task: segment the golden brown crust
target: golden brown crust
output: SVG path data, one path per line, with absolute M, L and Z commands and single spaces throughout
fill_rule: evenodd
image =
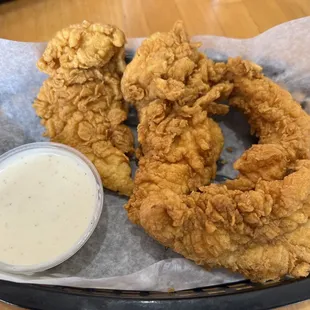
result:
M 113 58 L 117 64 L 115 68 L 118 68 L 117 72 L 123 72 L 125 66 L 123 57 L 124 51 L 124 47 L 126 40 L 123 32 L 117 28 L 111 25 L 104 25 L 96 23 L 91 23 L 84 21 L 80 24 L 72 25 L 57 32 L 54 38 L 48 43 L 47 47 L 37 65 L 42 72 L 52 75 L 59 69 L 83 69 L 102 68 L 108 66 Z
M 144 41 L 131 62 L 127 67 L 122 80 L 122 89 L 125 99 L 132 102 L 138 110 L 140 123 L 138 127 L 138 138 L 141 146 L 139 166 L 135 179 L 135 191 L 126 207 L 130 218 L 134 222 L 139 223 L 139 215 L 141 203 L 150 193 L 159 191 L 166 188 L 170 188 L 178 194 L 188 193 L 209 182 L 215 176 L 216 164 L 223 146 L 223 137 L 219 126 L 211 119 L 207 117 L 208 112 L 212 114 L 225 114 L 228 110 L 227 106 L 217 104 L 216 100 L 229 94 L 232 89 L 232 83 L 226 82 L 214 84 L 226 73 L 222 64 L 217 65 L 197 51 L 197 45 L 189 42 L 182 23 L 178 21 L 170 33 L 156 33 Z
M 122 84 L 123 93 L 136 104 L 140 113 L 139 138 L 143 155 L 136 178 L 134 192 L 126 206 L 129 218 L 135 223 L 140 224 L 150 235 L 163 244 L 199 264 L 209 267 L 225 267 L 243 274 L 254 281 L 274 280 L 286 275 L 297 277 L 308 276 L 310 269 L 310 152 L 310 118 L 292 98 L 289 93 L 262 75 L 260 66 L 238 58 L 230 59 L 227 64 L 213 64 L 208 60 L 202 61 L 202 57 L 188 42 L 179 22 L 171 33 L 165 34 L 156 34 L 143 43 L 131 65 L 126 70 Z M 216 172 L 211 170 L 219 155 L 221 134 L 214 131 L 217 127 L 207 118 L 206 111 L 212 112 L 217 99 L 230 94 L 230 104 L 238 108 L 247 115 L 253 132 L 259 136 L 261 142 L 247 150 L 235 164 L 240 173 L 238 179 L 219 185 L 202 186 Z M 187 83 L 198 67 L 195 83 Z M 138 75 L 134 72 L 141 66 L 146 74 Z M 179 60 L 176 55 L 181 50 L 183 54 Z M 185 72 L 185 77 L 174 72 Z
M 200 44 L 195 44 L 190 42 L 186 33 L 182 21 L 175 23 L 173 30 L 166 33 L 155 33 L 144 41 L 137 51 L 135 56 L 126 70 L 122 82 L 122 91 L 126 100 L 134 103 L 138 109 L 141 103 L 159 99 L 172 101 L 180 105 L 191 105 L 199 98 L 208 93 L 214 84 L 218 82 L 225 74 L 226 66 L 220 63 L 216 64 L 199 52 L 197 48 Z M 227 87 L 227 94 L 232 89 Z
M 120 79 L 125 66 L 124 57 L 124 50 L 125 38 L 123 33 L 115 27 L 109 25 L 91 24 L 86 21 L 79 25 L 74 25 L 59 32 L 49 43 L 42 57 L 38 63 L 38 68 L 51 75 L 43 84 L 33 106 L 46 129 L 44 135 L 48 137 L 53 141 L 69 145 L 81 151 L 92 161 L 100 173 L 104 186 L 125 195 L 131 195 L 133 184 L 129 160 L 125 154 L 133 153 L 133 136 L 129 128 L 121 123 L 127 118 L 128 108 L 124 101 L 120 88 Z

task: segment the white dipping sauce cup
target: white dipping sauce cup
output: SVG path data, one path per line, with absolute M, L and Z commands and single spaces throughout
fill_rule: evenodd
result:
M 104 194 L 100 176 L 92 163 L 80 152 L 68 146 L 56 143 L 44 142 L 38 142 L 25 145 L 15 148 L 0 156 L 0 173 L 2 168 L 3 170 L 7 163 L 14 162 L 14 158 L 20 154 L 27 156 L 27 154 L 43 153 L 52 155 L 67 156 L 76 161 L 77 165 L 83 165 L 83 169 L 89 169 L 88 173 L 92 179 L 93 176 L 95 189 L 93 197 L 95 196 L 95 203 L 92 207 L 92 215 L 88 217 L 90 220 L 86 229 L 85 230 L 75 243 L 68 247 L 64 252 L 57 256 L 38 264 L 31 265 L 27 264 L 23 265 L 21 264 L 17 265 L 4 263 L 0 261 L 0 270 L 11 273 L 29 274 L 46 270 L 60 264 L 72 256 L 85 244 L 92 234 L 98 223 L 102 210 L 104 198 Z M 68 231 L 70 228 L 70 221 L 68 224 Z M 76 216 L 72 213 L 72 217 Z M 1 236 L 1 238 L 5 238 L 5 236 Z M 43 170 L 42 173 L 46 173 Z

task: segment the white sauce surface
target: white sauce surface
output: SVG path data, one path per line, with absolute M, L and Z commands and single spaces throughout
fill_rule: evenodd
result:
M 97 188 L 96 181 L 89 167 L 81 159 L 61 150 L 53 150 L 47 149 L 26 150 L 9 158 L 0 164 L 0 262 L 17 265 L 33 265 L 47 262 L 67 252 L 78 240 L 86 230 L 92 218 L 97 199 Z

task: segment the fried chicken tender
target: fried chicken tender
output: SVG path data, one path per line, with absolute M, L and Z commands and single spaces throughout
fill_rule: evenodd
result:
M 124 102 L 120 87 L 120 80 L 125 67 L 124 56 L 124 50 L 125 38 L 123 33 L 115 27 L 109 25 L 91 24 L 86 21 L 79 25 L 74 25 L 60 31 L 48 44 L 46 49 L 38 63 L 39 70 L 51 75 L 44 83 L 33 105 L 37 113 L 46 129 L 45 136 L 49 137 L 51 141 L 66 144 L 79 150 L 93 162 L 101 176 L 103 184 L 107 188 L 125 195 L 130 195 L 133 187 L 133 182 L 131 178 L 131 170 L 128 157 L 124 154 L 133 153 L 133 136 L 131 130 L 122 123 L 127 119 L 128 107 Z
M 310 118 L 292 98 L 290 94 L 262 75 L 260 66 L 238 58 L 229 60 L 227 64 L 212 64 L 211 60 L 202 61 L 203 56 L 184 38 L 182 24 L 177 23 L 173 31 L 167 34 L 156 34 L 144 42 L 133 61 L 126 69 L 122 83 L 123 93 L 138 107 L 140 122 L 138 130 L 142 153 L 133 193 L 126 207 L 130 219 L 144 228 L 147 233 L 164 245 L 205 267 L 224 267 L 241 273 L 252 280 L 261 282 L 278 279 L 286 275 L 297 277 L 307 276 L 310 271 L 310 157 Z M 213 167 L 221 149 L 219 135 L 215 133 L 216 124 L 207 117 L 208 107 L 214 106 L 216 101 L 230 94 L 230 104 L 238 108 L 248 116 L 252 129 L 260 138 L 260 144 L 254 145 L 242 155 L 234 166 L 241 173 L 237 179 L 223 184 L 200 185 L 208 183 L 215 172 Z M 178 75 L 175 81 L 173 72 L 186 72 L 187 76 Z M 173 65 L 177 63 L 186 64 L 187 71 L 179 65 Z M 188 58 L 197 65 L 189 66 Z M 232 92 L 226 88 L 232 84 L 234 88 Z M 217 71 L 214 67 L 222 69 L 216 74 L 209 73 Z M 184 55 L 174 51 L 188 51 Z M 134 73 L 141 67 L 139 76 Z M 195 83 L 191 78 L 192 74 L 196 76 Z M 205 64 L 204 70 L 199 66 Z
M 228 106 L 215 104 L 216 100 L 229 94 L 233 88 L 230 82 L 217 83 L 224 74 L 224 66 L 215 64 L 197 50 L 198 44 L 190 44 L 182 23 L 178 21 L 170 33 L 156 33 L 144 41 L 130 64 L 126 68 L 122 81 L 122 89 L 125 99 L 133 103 L 138 111 L 140 123 L 138 127 L 138 137 L 141 147 L 139 168 L 136 174 L 134 192 L 126 206 L 130 220 L 138 224 L 140 220 L 140 207 L 144 200 L 154 192 L 157 196 L 164 188 L 169 188 L 179 195 L 195 190 L 200 186 L 210 183 L 216 172 L 216 162 L 221 152 L 223 145 L 223 137 L 220 128 L 212 119 L 208 118 L 208 112 L 225 114 L 228 110 Z
M 140 224 L 149 234 L 164 245 L 172 248 L 177 252 L 199 264 L 208 267 L 225 267 L 242 274 L 253 281 L 263 282 L 269 280 L 274 280 L 286 275 L 297 277 L 308 276 L 310 269 L 310 247 L 309 243 L 310 231 L 309 217 L 310 213 L 310 160 L 296 162 L 296 171 L 281 180 L 269 181 L 259 180 L 254 189 L 249 191 L 235 190 L 229 190 L 226 186 L 214 184 L 201 188 L 201 192 L 194 192 L 189 195 L 178 195 L 170 189 L 164 189 L 159 193 L 150 195 L 143 202 L 140 208 Z

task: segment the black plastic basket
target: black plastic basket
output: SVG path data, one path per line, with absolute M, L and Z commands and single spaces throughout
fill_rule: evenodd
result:
M 177 310 L 202 309 L 215 310 L 222 309 L 269 309 L 293 303 L 310 298 L 310 278 L 300 279 L 302 280 L 285 279 L 279 282 L 268 282 L 264 284 L 256 284 L 249 281 L 242 281 L 234 283 L 169 293 L 146 291 L 129 291 L 62 287 L 60 286 L 37 285 L 21 284 L 4 281 L 0 281 L 0 299 L 10 303 L 30 309 L 59 310 L 66 310 L 111 309 L 115 310 L 124 309 L 157 309 L 179 309 Z
M 253 283 L 247 280 L 232 283 L 167 293 L 150 291 L 136 291 L 80 288 L 75 288 L 59 286 L 44 285 L 22 284 L 5 281 L 0 281 L 0 300 L 8 302 L 28 309 L 57 310 L 89 310 L 110 309 L 115 310 L 124 309 L 128 310 L 151 309 L 168 309 L 189 310 L 193 309 L 197 310 L 204 309 L 213 310 L 224 309 L 237 309 L 244 310 L 269 309 L 298 302 L 303 300 L 310 299 L 310 277 L 302 279 L 296 280 L 288 278 L 278 281 L 268 282 L 264 284 Z M 128 122 L 132 125 L 137 123 L 135 113 L 129 115 Z M 128 63 L 133 55 L 131 51 L 127 51 L 126 59 Z M 270 77 L 275 74 L 272 67 L 268 68 Z

